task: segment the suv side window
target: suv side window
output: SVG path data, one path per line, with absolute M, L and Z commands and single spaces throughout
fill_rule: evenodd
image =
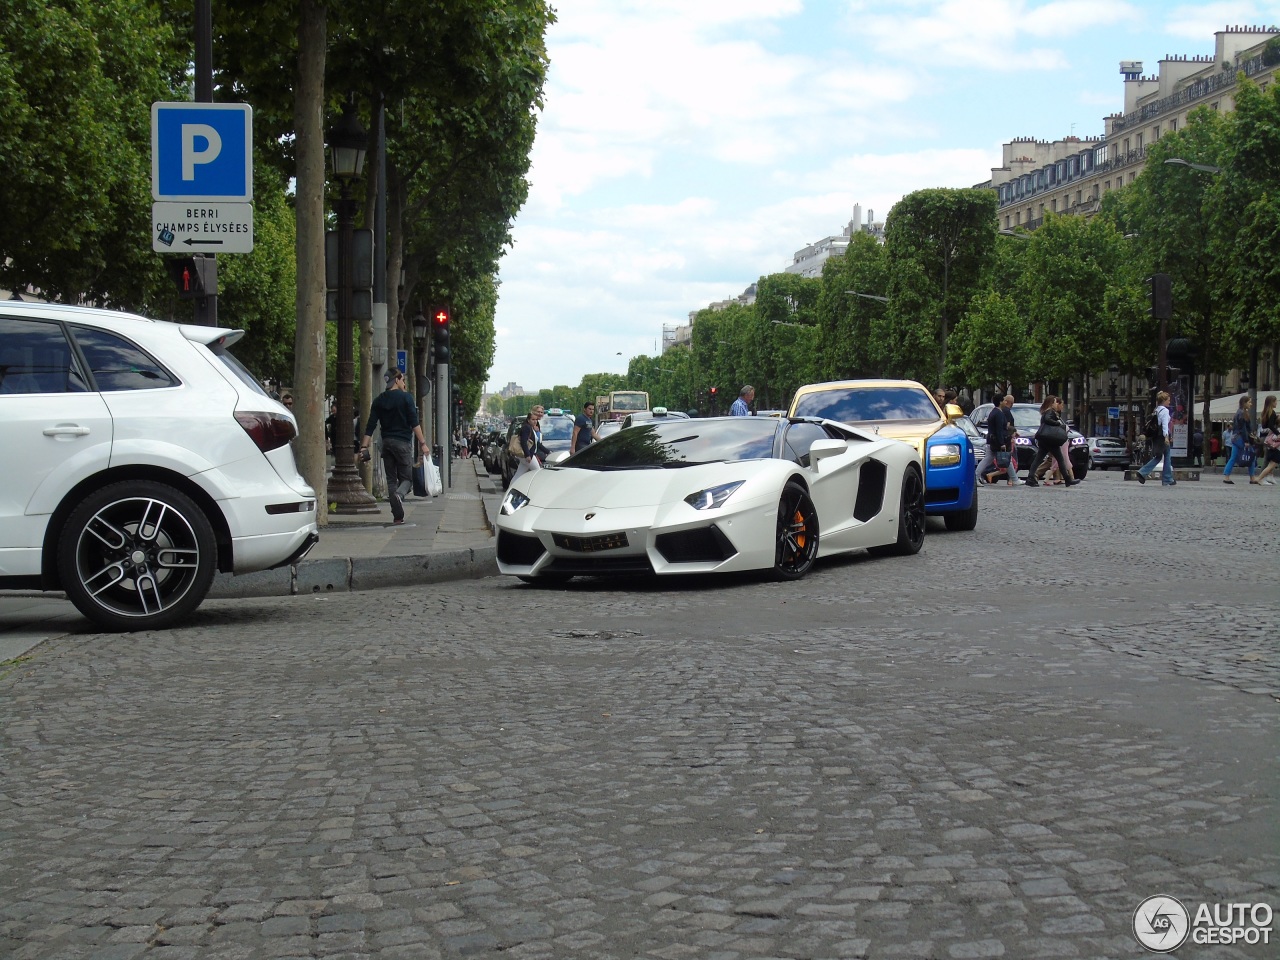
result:
M 784 443 L 784 450 L 785 456 L 802 466 L 807 467 L 810 463 L 809 450 L 813 442 L 823 439 L 829 439 L 830 435 L 822 425 L 814 423 L 797 423 L 790 426 L 787 431 Z
M 0 394 L 85 392 L 88 388 L 86 380 L 59 325 L 51 321 L 34 320 L 0 317 Z
M 162 388 L 177 386 L 178 381 L 146 353 L 130 342 L 110 332 L 88 327 L 74 327 L 74 336 L 89 365 L 99 391 L 104 392 Z

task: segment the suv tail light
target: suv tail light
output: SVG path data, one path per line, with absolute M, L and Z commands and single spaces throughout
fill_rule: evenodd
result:
M 282 415 L 266 412 L 247 412 L 237 411 L 235 417 L 237 421 L 263 453 L 276 449 L 290 442 L 297 435 L 292 421 Z

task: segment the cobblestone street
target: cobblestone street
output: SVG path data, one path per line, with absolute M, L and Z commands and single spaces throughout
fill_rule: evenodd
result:
M 1263 901 L 1280 910 L 1278 823 L 1280 503 L 1273 490 L 1195 482 L 1161 490 L 1095 472 L 1079 489 L 983 489 L 978 531 L 952 534 L 932 525 L 920 557 L 828 561 L 797 585 L 749 579 L 574 583 L 551 591 L 496 577 L 411 590 L 205 603 L 184 629 L 129 635 L 74 634 L 40 646 L 0 676 L 0 957 L 219 960 L 262 957 L 503 958 L 1132 958 L 1146 955 L 1132 934 L 1133 911 L 1146 896 L 1168 894 L 1188 905 Z M 1273 958 L 1277 947 L 1187 945 L 1177 957 Z

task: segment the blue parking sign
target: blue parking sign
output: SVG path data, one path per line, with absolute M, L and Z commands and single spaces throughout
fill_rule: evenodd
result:
M 248 104 L 178 102 L 170 103 L 152 103 L 152 193 L 155 201 L 249 202 L 252 198 L 252 110 Z

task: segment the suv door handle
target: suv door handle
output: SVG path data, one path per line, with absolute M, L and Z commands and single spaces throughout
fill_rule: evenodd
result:
M 50 437 L 67 436 L 84 436 L 90 434 L 90 428 L 71 424 L 61 424 L 53 427 L 48 427 L 43 430 L 43 434 Z

